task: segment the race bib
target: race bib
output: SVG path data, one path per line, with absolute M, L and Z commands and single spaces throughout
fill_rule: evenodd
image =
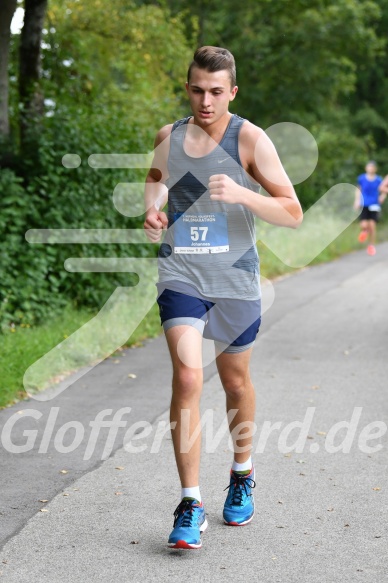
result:
M 217 212 L 213 213 L 205 213 L 201 214 L 197 213 L 174 213 L 174 252 L 180 254 L 211 253 L 220 253 L 229 251 L 229 245 L 227 221 L 227 213 L 223 212 Z

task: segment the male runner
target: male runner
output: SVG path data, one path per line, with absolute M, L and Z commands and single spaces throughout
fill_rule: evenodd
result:
M 188 446 L 189 441 L 200 421 L 199 405 L 203 379 L 201 361 L 202 337 L 215 340 L 217 368 L 225 391 L 229 424 L 235 452 L 223 514 L 225 524 L 239 526 L 249 523 L 254 513 L 252 489 L 255 485 L 253 464 L 250 455 L 255 404 L 255 395 L 249 372 L 249 362 L 261 319 L 259 269 L 254 222 L 254 216 L 273 224 L 295 228 L 302 221 L 302 211 L 293 187 L 284 170 L 273 145 L 263 130 L 227 110 L 237 93 L 235 63 L 232 54 L 224 48 L 205 46 L 197 50 L 188 71 L 186 89 L 193 115 L 163 127 L 156 136 L 154 161 L 147 177 L 145 190 L 146 218 L 144 226 L 151 241 L 159 242 L 163 229 L 168 229 L 159 253 L 158 304 L 173 366 L 172 393 L 170 416 L 175 457 L 182 487 L 180 503 L 174 512 L 175 522 L 167 545 L 173 548 L 201 548 L 200 534 L 208 526 L 199 487 L 200 435 Z M 259 194 L 260 184 L 270 196 Z M 167 215 L 162 210 L 168 199 Z
M 380 203 L 385 199 L 385 196 L 379 194 L 379 188 L 382 182 L 382 177 L 377 175 L 377 164 L 373 161 L 369 161 L 365 167 L 365 173 L 358 176 L 357 182 L 359 187 L 356 191 L 354 206 L 356 210 L 362 207 L 361 213 L 359 218 L 361 231 L 357 239 L 362 243 L 368 240 L 367 253 L 370 255 L 376 255 L 376 250 L 375 246 L 376 240 L 376 224 L 379 219 L 379 213 L 381 209 Z M 360 190 L 363 200 L 361 204 Z

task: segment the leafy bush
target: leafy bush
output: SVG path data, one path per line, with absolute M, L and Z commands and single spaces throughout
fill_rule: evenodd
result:
M 29 229 L 132 229 L 142 227 L 143 216 L 126 218 L 113 207 L 112 194 L 117 183 L 144 182 L 145 170 L 119 169 L 93 169 L 88 164 L 88 156 L 97 153 L 146 153 L 152 150 L 154 135 L 161 126 L 184 114 L 178 91 L 181 95 L 187 63 L 191 53 L 182 23 L 178 17 L 170 19 L 168 11 L 157 6 L 137 7 L 126 0 L 120 0 L 113 6 L 104 5 L 97 0 L 88 0 L 84 3 L 52 0 L 47 16 L 47 27 L 44 31 L 42 89 L 46 99 L 46 113 L 39 126 L 39 132 L 31 131 L 29 146 L 24 146 L 22 156 L 18 151 L 18 105 L 17 82 L 18 37 L 12 39 L 10 71 L 11 75 L 10 101 L 13 153 L 16 163 L 12 169 L 0 169 L 0 223 L 2 238 L 0 269 L 2 274 L 0 296 L 0 325 L 2 329 L 16 325 L 30 326 L 61 310 L 69 301 L 78 306 L 100 308 L 118 286 L 129 286 L 137 283 L 137 277 L 129 273 L 70 273 L 65 271 L 63 263 L 69 257 L 118 257 L 155 255 L 154 247 L 145 245 L 104 244 L 29 244 L 24 236 Z M 63 156 L 70 153 L 81 157 L 81 166 L 67 169 L 62 163 Z
M 3 238 L 0 257 L 1 270 L 3 274 L 0 295 L 1 303 L 0 322 L 3 327 L 11 324 L 32 324 L 42 321 L 49 313 L 58 311 L 71 299 L 77 305 L 100 307 L 118 285 L 133 285 L 135 281 L 132 274 L 118 273 L 67 273 L 62 265 L 67 257 L 120 257 L 146 255 L 154 251 L 147 246 L 94 244 L 31 244 L 26 241 L 25 234 L 29 229 L 41 229 L 140 228 L 143 217 L 128 218 L 118 213 L 112 204 L 112 191 L 118 182 L 140 182 L 139 171 L 114 169 L 96 170 L 87 166 L 87 159 L 90 152 L 89 137 L 84 137 L 70 126 L 55 120 L 42 134 L 37 142 L 39 165 L 30 174 L 27 184 L 23 188 L 23 179 L 16 176 L 12 171 L 5 169 L 0 172 L 1 210 L 0 226 Z M 62 155 L 75 152 L 84 160 L 79 168 L 71 169 L 65 168 L 61 163 Z M 120 152 L 131 151 L 135 148 L 129 138 L 115 146 Z M 110 144 L 113 136 L 100 134 L 100 138 L 110 138 Z M 96 151 L 101 151 L 96 142 Z

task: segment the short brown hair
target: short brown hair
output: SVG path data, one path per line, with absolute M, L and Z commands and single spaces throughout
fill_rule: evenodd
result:
M 194 66 L 206 70 L 209 72 L 214 72 L 223 70 L 227 70 L 230 76 L 232 88 L 236 85 L 236 67 L 234 58 L 230 51 L 224 48 L 212 46 L 204 46 L 197 49 L 194 54 L 193 60 L 189 66 L 187 78 L 188 82 L 190 81 L 191 72 Z

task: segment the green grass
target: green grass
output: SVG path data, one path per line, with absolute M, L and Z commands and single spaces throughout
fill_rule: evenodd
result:
M 26 393 L 23 387 L 23 377 L 26 370 L 30 366 L 96 315 L 91 311 L 76 309 L 69 305 L 63 312 L 46 323 L 32 328 L 17 327 L 0 336 L 1 365 L 0 392 L 0 408 L 14 403 L 26 397 Z M 127 344 L 129 346 L 140 345 L 145 338 L 157 336 L 161 330 L 158 312 L 156 304 L 132 335 Z M 63 369 L 63 373 L 72 372 Z
M 357 223 L 353 223 L 348 227 L 340 235 L 308 264 L 312 265 L 327 262 L 335 259 L 350 252 L 362 249 L 365 245 L 359 244 L 357 238 L 359 231 L 359 227 Z M 270 279 L 287 274 L 294 273 L 296 269 L 287 265 L 282 261 L 266 246 L 259 241 L 258 248 L 260 257 L 261 271 L 262 275 Z M 379 225 L 378 230 L 378 242 L 388 241 L 388 221 Z M 279 231 L 279 237 L 287 237 L 287 232 Z
M 61 314 L 44 324 L 31 328 L 17 327 L 0 336 L 1 368 L 2 372 L 0 380 L 0 408 L 10 405 L 26 397 L 26 393 L 23 387 L 23 378 L 25 370 L 96 315 L 91 311 L 75 309 L 69 306 Z M 329 261 L 349 252 L 362 248 L 357 241 L 358 225 L 354 223 L 320 253 L 310 264 L 315 264 Z M 260 242 L 258 246 L 261 259 L 261 270 L 264 277 L 271 278 L 295 272 L 294 268 L 286 265 L 268 248 Z M 125 346 L 139 345 L 145 338 L 157 336 L 161 331 L 157 307 L 156 304 L 137 328 Z M 378 235 L 379 241 L 388 240 L 388 223 L 379 224 Z M 283 230 L 279 230 L 279 237 L 287 237 Z M 61 377 L 45 379 L 52 382 Z M 68 369 L 62 371 L 63 375 L 72 371 Z

